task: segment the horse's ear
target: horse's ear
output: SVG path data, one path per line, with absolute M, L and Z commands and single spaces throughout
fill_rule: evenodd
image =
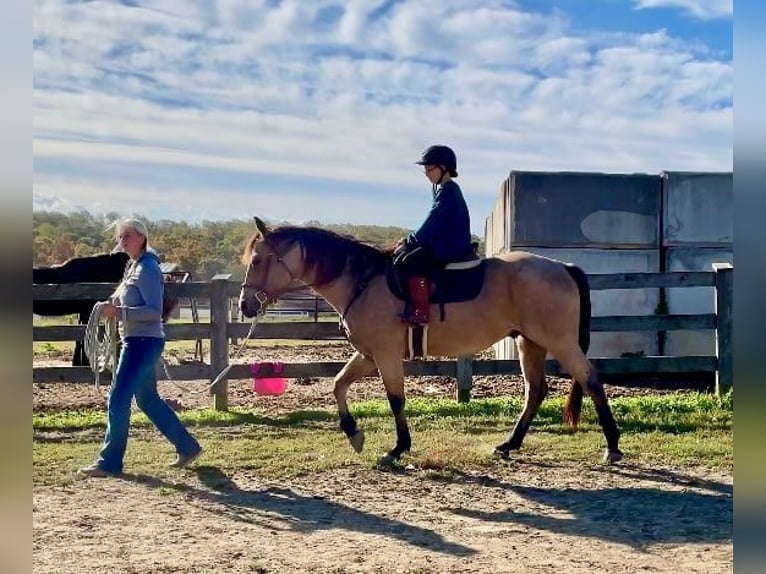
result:
M 254 221 L 257 229 L 260 234 L 265 238 L 269 231 L 267 226 L 261 219 L 256 216 L 254 216 Z

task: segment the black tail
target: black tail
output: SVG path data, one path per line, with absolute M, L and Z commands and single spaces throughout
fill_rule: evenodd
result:
M 566 265 L 566 269 L 577 285 L 580 298 L 580 308 L 578 334 L 579 346 L 586 355 L 590 344 L 590 325 L 591 311 L 590 290 L 587 276 L 582 269 L 573 265 Z M 564 422 L 574 429 L 579 422 L 583 398 L 583 390 L 581 385 L 573 379 L 564 409 Z
M 590 327 L 591 309 L 590 290 L 587 276 L 582 269 L 573 265 L 566 265 L 566 269 L 577 285 L 580 298 L 579 335 L 579 343 L 581 348 L 584 353 L 588 353 L 590 342 Z

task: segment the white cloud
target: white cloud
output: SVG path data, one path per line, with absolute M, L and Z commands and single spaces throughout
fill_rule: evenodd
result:
M 167 182 L 153 182 L 139 187 L 119 181 L 107 181 L 86 175 L 79 174 L 75 176 L 53 177 L 36 177 L 33 198 L 33 209 L 69 212 L 85 209 L 94 214 L 116 213 L 127 216 L 137 213 L 154 220 L 167 219 L 190 221 L 248 219 L 255 215 L 272 220 L 302 222 L 318 219 L 327 223 L 344 223 L 417 226 L 422 213 L 426 212 L 430 202 L 427 194 L 402 194 L 396 201 L 380 202 L 372 210 L 365 194 L 353 195 L 325 191 L 307 194 L 298 201 L 288 203 L 283 195 L 260 185 L 258 189 L 234 191 L 211 186 L 200 186 L 194 189 L 195 194 L 211 198 L 209 202 L 189 201 L 190 189 L 180 185 L 163 185 Z M 481 228 L 483 218 L 476 221 L 475 228 Z M 349 212 L 354 214 L 353 218 L 348 217 Z M 341 205 L 346 209 L 335 209 Z
M 300 190 L 309 178 L 388 186 L 393 190 L 427 185 L 412 162 L 426 145 L 436 142 L 450 143 L 459 153 L 461 179 L 467 195 L 494 198 L 500 182 L 510 169 L 657 172 L 663 169 L 731 170 L 733 62 L 710 55 L 704 46 L 691 45 L 664 29 L 647 34 L 579 32 L 564 15 L 527 12 L 506 1 L 426 0 L 399 3 L 320 0 L 316 2 L 235 0 L 146 2 L 142 9 L 111 2 L 72 3 L 61 0 L 36 0 L 34 8 L 34 153 L 39 158 L 69 162 L 99 160 L 145 166 L 147 189 L 153 189 L 151 167 L 207 167 L 222 171 L 304 178 L 294 184 Z M 367 206 L 348 203 L 339 207 L 375 213 L 374 196 Z M 109 181 L 105 190 L 126 188 L 125 182 Z M 210 202 L 202 192 L 186 202 Z M 488 214 L 475 212 L 474 219 L 480 221 Z
M 733 16 L 733 0 L 634 0 L 635 5 L 639 9 L 668 7 L 675 8 L 681 8 L 698 18 L 703 19 L 711 19 L 729 17 Z

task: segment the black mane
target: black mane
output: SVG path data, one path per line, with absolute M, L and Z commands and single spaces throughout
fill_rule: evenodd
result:
M 351 236 L 312 226 L 297 226 L 285 225 L 272 229 L 267 236 L 267 241 L 277 253 L 283 254 L 293 244 L 300 243 L 307 269 L 315 273 L 315 285 L 319 286 L 335 280 L 347 269 L 357 281 L 385 272 L 393 251 L 380 249 L 370 244 L 362 242 Z

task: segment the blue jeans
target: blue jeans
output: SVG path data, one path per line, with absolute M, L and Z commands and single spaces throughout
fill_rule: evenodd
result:
M 137 405 L 175 447 L 178 454 L 185 456 L 195 454 L 200 450 L 200 446 L 183 425 L 176 414 L 158 394 L 155 368 L 163 350 L 165 342 L 163 338 L 143 337 L 126 337 L 123 341 L 122 348 L 110 392 L 108 403 L 108 418 L 105 438 L 97 463 L 99 467 L 106 471 L 115 473 L 122 472 L 130 422 L 132 396 L 135 396 Z

